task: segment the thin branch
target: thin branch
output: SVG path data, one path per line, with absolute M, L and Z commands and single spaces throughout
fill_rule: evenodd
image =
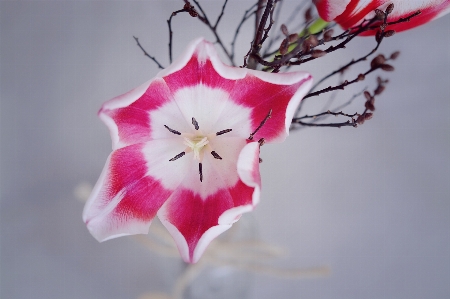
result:
M 337 116 L 343 116 L 347 117 L 352 118 L 358 115 L 358 113 L 350 114 L 345 113 L 341 111 L 337 112 L 333 112 L 329 110 L 328 111 L 313 115 L 306 115 L 301 117 L 295 118 L 291 121 L 295 122 L 304 119 L 315 119 L 322 116 L 326 116 L 330 115 Z
M 193 0 L 194 4 L 195 3 L 199 9 L 201 13 L 201 16 L 199 13 L 198 17 L 212 32 L 214 35 L 216 39 L 216 43 L 220 45 L 220 46 L 230 61 L 233 66 L 235 65 L 230 54 L 224 45 L 217 31 L 216 27 L 218 23 L 220 20 L 221 16 L 220 15 L 214 27 L 213 25 L 212 25 L 207 17 L 206 13 L 205 12 L 197 0 Z M 222 8 L 222 13 L 225 8 L 227 1 L 225 1 L 224 5 Z
M 184 8 L 183 9 L 172 12 L 172 13 L 169 19 L 167 20 L 169 32 L 169 45 L 168 43 L 169 51 L 169 62 L 172 63 L 172 44 L 173 32 L 171 26 L 171 22 L 173 17 L 177 15 L 178 13 L 183 12 L 187 12 L 188 10 Z
M 144 48 L 142 46 L 139 41 L 137 37 L 133 36 L 133 37 L 135 40 L 140 49 L 143 51 L 144 55 L 148 57 L 154 61 L 158 66 L 160 69 L 164 69 L 164 68 L 156 59 L 156 58 L 148 54 Z
M 341 90 L 345 89 L 346 86 L 353 84 L 359 81 L 360 81 L 360 76 L 359 74 L 356 78 L 350 81 L 346 80 L 342 83 L 338 85 L 334 86 L 330 86 L 328 87 L 315 92 L 312 92 L 306 95 L 303 99 L 303 100 L 310 97 L 317 96 L 321 94 L 336 90 Z M 363 74 L 365 76 L 380 68 L 380 66 L 375 66 L 377 67 L 372 67 L 367 71 Z
M 255 31 L 254 35 L 256 36 L 256 35 L 258 31 L 259 23 L 261 19 L 261 14 L 262 10 L 265 6 L 265 4 L 264 3 L 268 0 L 258 0 L 256 4 L 257 4 L 257 7 L 255 15 Z
M 216 29 L 224 13 L 226 5 L 227 5 L 228 0 L 225 0 L 223 5 L 222 8 L 221 12 L 216 21 L 215 26 L 214 24 L 213 28 Z
M 265 30 L 265 26 L 270 14 L 273 9 L 275 0 L 267 0 L 267 3 L 260 21 L 259 22 L 258 28 L 253 41 L 251 47 L 249 51 L 244 59 L 244 67 L 245 67 L 247 63 L 247 59 L 250 55 L 250 57 L 258 55 L 259 57 L 259 50 L 260 50 L 262 46 L 261 42 L 263 37 L 263 34 Z
M 315 90 L 320 84 L 329 78 L 339 73 L 340 73 L 351 66 L 356 64 L 362 61 L 365 61 L 366 59 L 377 51 L 380 45 L 382 40 L 378 40 L 376 45 L 370 52 L 363 56 L 355 60 L 354 59 L 345 65 L 327 75 L 322 78 L 312 87 L 311 91 Z
M 367 87 L 366 86 L 363 90 L 353 95 L 348 101 L 337 107 L 333 110 L 341 110 L 349 105 L 358 97 L 364 93 L 367 89 Z
M 275 0 L 273 7 L 270 11 L 269 15 L 270 17 L 269 23 L 268 27 L 264 29 L 264 35 L 260 43 L 262 48 L 262 45 L 266 40 L 268 38 L 268 34 L 270 31 L 274 23 L 275 23 L 273 17 L 274 12 L 276 5 L 280 0 Z
M 320 124 L 303 122 L 299 120 L 296 121 L 292 123 L 299 124 L 304 126 L 317 127 L 334 127 L 338 128 L 346 126 L 357 127 L 357 123 L 349 120 L 345 122 L 339 123 L 334 123 Z
M 256 13 L 255 9 L 253 12 L 252 10 L 256 7 L 257 3 L 253 4 L 248 10 L 246 10 L 235 32 L 233 39 L 231 43 L 231 58 L 234 62 L 235 52 L 235 45 L 237 37 L 239 33 L 240 29 L 245 22 L 254 14 L 256 14 Z M 252 12 L 250 13 L 251 10 Z
M 275 54 L 278 50 L 278 49 L 274 50 L 272 54 L 267 54 L 270 50 L 274 43 L 280 40 L 283 36 L 283 35 L 280 30 L 277 34 L 273 36 L 273 37 L 269 39 L 268 44 L 265 51 L 264 51 L 262 56 L 265 57 L 271 56 Z M 309 2 L 305 1 L 303 1 L 295 7 L 292 11 L 286 22 L 284 22 L 285 25 L 289 27 L 289 26 L 294 19 L 294 18 L 299 16 L 298 15 L 299 11 L 303 9 L 303 7 Z M 276 23 L 278 21 L 281 8 L 283 2 L 281 1 L 278 10 L 277 8 L 277 13 L 274 19 Z

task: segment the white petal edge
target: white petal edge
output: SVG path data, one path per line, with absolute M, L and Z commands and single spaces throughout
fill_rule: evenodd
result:
M 214 68 L 222 77 L 234 80 L 244 78 L 248 73 L 266 82 L 279 85 L 291 85 L 303 81 L 304 82 L 298 89 L 290 100 L 286 110 L 285 127 L 285 134 L 284 134 L 270 141 L 276 143 L 283 142 L 289 134 L 289 130 L 293 117 L 298 106 L 303 97 L 308 93 L 312 86 L 313 81 L 312 77 L 309 73 L 305 72 L 275 73 L 276 74 L 243 68 L 233 67 L 226 65 L 221 61 L 213 45 L 202 38 L 198 38 L 191 43 L 182 57 L 180 57 L 180 62 L 175 62 L 173 65 L 180 68 L 186 64 L 192 56 L 196 50 L 205 52 L 201 56 L 209 57 Z M 158 74 L 161 75 L 165 75 L 165 69 Z M 168 68 L 168 73 L 174 72 Z
M 189 61 L 196 51 L 198 51 L 200 58 L 209 58 L 214 68 L 218 73 L 222 77 L 233 80 L 242 79 L 248 74 L 250 74 L 266 82 L 281 85 L 291 85 L 311 77 L 309 73 L 300 71 L 287 73 L 279 73 L 275 74 L 271 73 L 253 70 L 245 68 L 233 67 L 224 64 L 219 57 L 214 47 L 214 45 L 207 41 L 202 37 L 201 37 L 194 40 L 189 44 L 184 52 L 168 67 L 157 74 L 157 77 L 163 77 L 182 69 Z
M 120 201 L 122 196 L 120 191 L 106 206 L 99 209 L 94 206 L 94 204 L 98 196 L 105 181 L 107 175 L 112 153 L 108 157 L 104 167 L 83 209 L 82 218 L 86 224 L 89 231 L 96 240 L 100 242 L 123 236 L 138 234 L 147 234 L 152 221 L 147 222 L 127 220 L 126 225 L 122 225 L 120 230 L 115 234 L 112 235 L 103 233 L 102 230 L 97 229 L 103 226 L 95 224 L 104 224 L 105 220 L 104 218 L 115 208 Z
M 86 203 L 85 204 L 82 215 L 82 218 L 85 223 L 96 215 L 98 211 L 93 210 L 93 205 L 105 181 L 109 167 L 110 162 L 112 153 L 108 156 L 108 157 L 106 162 L 103 168 L 99 178 L 94 186 L 94 187 Z
M 331 21 L 343 13 L 350 2 L 352 0 L 313 0 L 313 2 L 317 7 L 322 9 L 326 7 L 326 11 L 320 11 L 320 14 L 322 18 L 327 21 Z
M 104 103 L 101 108 L 98 114 L 100 119 L 103 121 L 109 130 L 112 143 L 112 149 L 115 150 L 127 145 L 120 142 L 118 127 L 114 120 L 109 116 L 102 111 L 107 110 L 112 110 L 129 106 L 131 104 L 141 97 L 146 91 L 150 85 L 155 79 L 155 77 L 130 91 L 126 93 L 116 97 Z
M 260 182 L 255 180 L 255 174 L 260 180 L 259 171 L 259 142 L 251 142 L 246 145 L 241 151 L 238 158 L 237 165 L 237 171 L 240 178 L 245 185 L 255 188 L 252 197 L 252 205 L 254 206 L 258 204 L 260 199 L 260 193 L 261 191 Z

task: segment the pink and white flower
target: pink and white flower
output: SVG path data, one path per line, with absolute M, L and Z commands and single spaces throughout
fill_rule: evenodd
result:
M 113 149 L 84 209 L 83 218 L 90 232 L 97 240 L 102 241 L 126 235 L 147 233 L 152 219 L 157 215 L 173 237 L 185 262 L 196 262 L 213 239 L 226 230 L 245 212 L 251 211 L 259 201 L 261 184 L 259 169 L 259 143 L 254 141 L 263 138 L 268 142 L 281 142 L 286 138 L 295 109 L 312 84 L 312 76 L 303 72 L 272 74 L 224 65 L 220 60 L 212 45 L 200 38 L 191 43 L 179 59 L 148 82 L 125 94 L 108 101 L 102 106 L 99 115 L 110 130 Z M 271 110 L 271 117 L 257 132 L 252 140 L 248 137 L 260 126 Z
M 450 12 L 450 0 L 312 0 L 318 10 L 320 17 L 327 21 L 334 21 L 341 25 L 344 29 L 350 28 L 360 23 L 365 18 L 370 18 L 374 17 L 373 11 L 378 8 L 384 11 L 390 3 L 394 4 L 394 11 L 388 16 L 388 21 L 394 21 L 400 18 L 409 16 L 420 9 L 421 14 L 413 18 L 408 22 L 398 23 L 387 28 L 398 32 L 410 29 L 420 25 L 424 24 L 442 16 Z

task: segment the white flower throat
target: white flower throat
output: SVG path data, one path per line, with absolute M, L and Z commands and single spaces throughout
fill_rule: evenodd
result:
M 203 149 L 207 144 L 208 146 L 209 142 L 208 137 L 198 136 L 197 136 L 192 139 L 185 137 L 184 138 L 184 144 L 187 145 L 190 150 L 193 151 L 194 155 L 194 159 L 199 160 L 201 163 L 203 156 Z
M 214 138 L 215 136 L 219 136 L 232 131 L 232 129 L 226 129 L 215 133 L 210 136 L 206 136 L 199 131 L 199 124 L 193 116 L 192 119 L 192 123 L 195 129 L 199 134 L 182 133 L 170 128 L 164 124 L 164 127 L 172 133 L 176 135 L 181 135 L 184 139 L 183 143 L 187 146 L 185 150 L 172 158 L 168 161 L 174 161 L 182 157 L 188 153 L 193 152 L 193 158 L 199 161 L 199 170 L 200 180 L 202 183 L 203 179 L 202 164 L 205 150 L 211 154 L 215 159 L 222 160 L 222 157 L 216 152 L 212 148 L 210 144 L 210 139 Z

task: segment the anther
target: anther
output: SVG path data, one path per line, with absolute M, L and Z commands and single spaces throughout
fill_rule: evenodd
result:
M 258 141 L 260 147 L 264 145 L 265 143 L 265 139 L 264 138 L 260 138 Z
M 183 152 L 182 152 L 178 154 L 174 157 L 169 160 L 170 161 L 174 161 L 184 156 L 185 154 L 184 150 Z
M 163 126 L 172 133 L 177 135 L 181 135 L 181 133 L 180 132 L 170 128 L 166 125 Z
M 214 151 L 211 152 L 212 156 L 216 159 L 218 159 L 222 160 L 222 157 L 219 155 Z
M 226 130 L 222 130 L 216 133 L 216 136 L 223 135 L 224 134 L 232 131 L 232 129 L 224 129 Z
M 192 117 L 192 123 L 194 126 L 195 130 L 199 130 L 199 126 L 198 123 L 194 117 Z
M 199 170 L 200 180 L 202 183 L 203 178 L 202 169 L 202 163 L 199 163 Z
M 254 135 L 256 134 L 267 121 L 270 117 L 271 119 L 272 110 L 271 108 L 268 114 L 260 124 L 255 130 L 253 133 L 251 133 L 248 139 L 249 140 L 253 140 Z

